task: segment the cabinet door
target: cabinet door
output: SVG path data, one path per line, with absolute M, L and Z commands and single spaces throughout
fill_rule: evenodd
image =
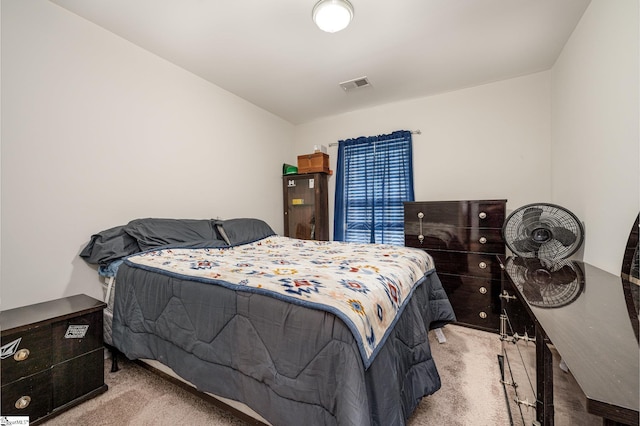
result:
M 316 173 L 303 175 L 291 175 L 283 177 L 284 188 L 284 222 L 285 236 L 308 240 L 328 240 L 328 204 L 327 179 L 325 174 Z

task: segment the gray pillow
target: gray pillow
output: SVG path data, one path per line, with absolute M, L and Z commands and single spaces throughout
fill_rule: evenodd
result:
M 276 234 L 267 223 L 259 219 L 251 218 L 237 218 L 227 220 L 217 221 L 216 226 L 221 237 L 228 245 L 237 245 L 250 243 Z
M 118 226 L 100 232 L 91 236 L 90 242 L 85 246 L 80 255 L 87 263 L 105 266 L 118 259 L 140 251 L 137 241 L 124 231 L 124 226 Z
M 153 218 L 147 218 L 143 219 L 136 219 L 128 223 L 124 229 L 126 233 L 137 240 L 138 244 L 143 251 L 158 247 L 192 242 L 211 241 L 219 240 L 213 221 L 206 219 L 175 219 Z

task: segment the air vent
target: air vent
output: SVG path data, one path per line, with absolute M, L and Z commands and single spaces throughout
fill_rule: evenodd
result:
M 340 83 L 340 85 L 346 92 L 366 87 L 371 86 L 371 85 L 367 77 L 365 76 L 366 77 L 362 77 L 347 81 Z

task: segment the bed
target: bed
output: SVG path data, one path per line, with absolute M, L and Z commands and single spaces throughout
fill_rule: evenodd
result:
M 111 305 L 105 314 L 105 340 L 130 359 L 142 359 L 159 363 L 202 392 L 245 404 L 264 421 L 276 425 L 297 425 L 305 418 L 313 424 L 340 425 L 404 425 L 422 398 L 436 392 L 442 385 L 429 347 L 428 331 L 455 320 L 455 316 L 438 278 L 431 258 L 422 250 L 394 246 L 299 240 L 276 235 L 263 220 L 241 218 L 225 220 L 139 219 L 94 235 L 80 255 L 88 262 L 97 264 L 107 283 Z

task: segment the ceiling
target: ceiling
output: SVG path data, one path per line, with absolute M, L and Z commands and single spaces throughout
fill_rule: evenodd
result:
M 320 31 L 310 19 L 315 0 L 50 0 L 54 3 L 294 124 L 306 123 L 323 117 L 387 103 L 436 94 L 550 69 L 591 0 L 351 0 L 355 13 L 351 26 L 340 32 L 331 34 Z M 367 76 L 372 86 L 346 92 L 338 83 Z

